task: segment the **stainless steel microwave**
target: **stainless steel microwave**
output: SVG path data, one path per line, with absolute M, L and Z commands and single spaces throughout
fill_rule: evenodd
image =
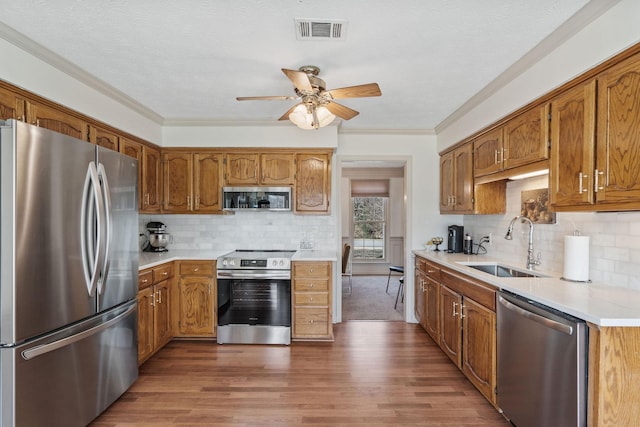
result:
M 265 211 L 291 211 L 291 204 L 292 187 L 223 187 L 223 210 L 232 211 L 242 211 L 246 210 Z

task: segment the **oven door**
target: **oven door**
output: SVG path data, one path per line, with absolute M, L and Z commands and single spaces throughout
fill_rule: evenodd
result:
M 218 325 L 221 326 L 233 324 L 250 325 L 291 326 L 291 279 L 253 278 L 218 278 Z

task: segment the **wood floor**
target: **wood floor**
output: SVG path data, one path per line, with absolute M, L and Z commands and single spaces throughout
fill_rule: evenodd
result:
M 173 341 L 141 367 L 139 381 L 93 423 L 92 427 L 131 426 L 178 426 L 196 425 L 231 426 L 311 426 L 315 427 L 364 426 L 458 426 L 462 427 L 499 426 L 506 427 L 510 424 L 478 393 L 418 325 L 401 322 L 352 321 L 335 325 L 335 343 L 295 343 L 289 346 L 220 345 L 210 342 Z

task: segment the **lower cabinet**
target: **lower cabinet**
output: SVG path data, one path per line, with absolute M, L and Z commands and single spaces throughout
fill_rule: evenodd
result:
M 440 333 L 440 347 L 451 360 L 460 368 L 462 360 L 461 350 L 462 338 L 462 325 L 460 312 L 462 308 L 462 296 L 458 293 L 450 289 L 446 285 L 441 285 L 440 290 L 440 303 L 441 309 L 440 316 L 441 320 L 440 324 L 441 328 Z
M 426 331 L 439 345 L 443 351 L 486 398 L 496 407 L 496 372 L 497 368 L 496 349 L 496 335 L 495 288 L 482 282 L 416 256 L 416 298 L 418 298 L 418 288 L 422 289 L 423 302 L 415 302 L 424 306 L 422 317 L 420 323 Z
M 292 265 L 292 339 L 297 340 L 333 340 L 332 308 L 332 263 L 328 261 L 294 261 Z
M 139 291 L 137 296 L 138 306 L 138 364 L 142 363 L 171 340 L 173 333 L 171 325 L 171 285 L 173 273 L 173 262 L 151 269 L 144 270 L 139 273 Z
M 216 337 L 216 292 L 214 278 L 214 261 L 179 261 L 179 276 L 177 292 L 177 325 L 175 335 L 179 337 Z

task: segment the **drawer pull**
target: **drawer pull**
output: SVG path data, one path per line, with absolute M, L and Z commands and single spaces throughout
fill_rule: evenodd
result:
M 148 279 L 143 279 L 142 282 L 144 284 L 148 283 Z
M 165 270 L 162 274 L 163 276 L 167 276 L 168 274 L 167 270 L 166 272 Z
M 193 267 L 193 272 L 198 272 L 199 270 L 198 266 L 197 268 L 196 266 L 194 269 Z

